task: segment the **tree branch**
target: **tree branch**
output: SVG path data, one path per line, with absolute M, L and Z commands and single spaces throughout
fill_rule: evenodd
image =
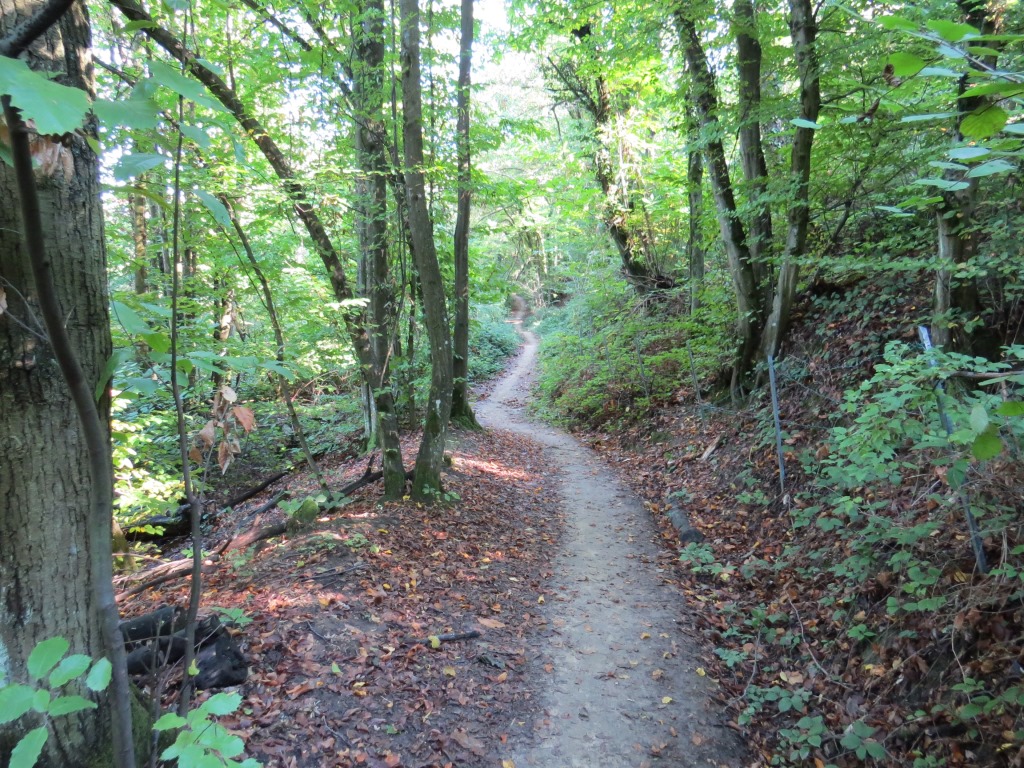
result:
M 62 17 L 75 0 L 50 0 L 37 14 L 19 26 L 9 35 L 0 42 L 0 55 L 12 58 L 16 58 L 26 51 L 28 47 Z

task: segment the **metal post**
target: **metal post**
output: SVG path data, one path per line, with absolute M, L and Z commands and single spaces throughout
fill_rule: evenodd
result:
M 968 495 L 966 491 L 961 488 L 956 490 L 960 496 L 969 530 L 972 548 L 979 571 L 985 575 L 988 571 L 987 560 L 983 549 L 979 530 L 974 516 L 971 509 Z M 943 405 L 943 397 L 944 391 L 943 384 L 940 380 L 934 388 L 937 406 L 941 422 L 948 438 L 954 431 L 952 422 Z M 930 353 L 933 349 L 927 327 L 918 325 L 918 335 L 926 352 Z M 937 363 L 933 356 L 929 354 L 929 367 L 937 367 Z

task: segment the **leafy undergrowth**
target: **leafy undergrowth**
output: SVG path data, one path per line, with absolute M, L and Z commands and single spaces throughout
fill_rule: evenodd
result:
M 781 491 L 768 392 L 747 410 L 685 407 L 664 410 L 623 431 L 590 433 L 590 442 L 620 468 L 647 502 L 681 557 L 665 556 L 685 592 L 702 607 L 699 619 L 711 655 L 708 661 L 738 728 L 745 730 L 766 765 L 1024 766 L 1024 606 L 1021 502 L 1020 419 L 998 419 L 1000 397 L 965 389 L 945 398 L 957 430 L 950 441 L 943 432 L 927 363 L 908 343 L 915 337 L 913 292 L 875 296 L 867 285 L 804 304 L 804 324 L 779 372 L 787 483 Z M 684 511 L 706 540 L 684 546 L 667 516 L 673 508 Z M 965 519 L 965 498 L 977 520 L 989 574 L 978 572 Z M 998 436 L 1004 449 L 982 462 L 976 454 L 985 434 Z M 693 393 L 683 389 L 678 399 L 695 404 Z
M 238 712 L 219 721 L 246 739 L 247 753 L 273 766 L 478 766 L 498 764 L 497 751 L 514 721 L 529 720 L 534 702 L 524 674 L 527 652 L 523 635 L 540 622 L 537 606 L 563 526 L 553 494 L 546 486 L 537 447 L 501 434 L 461 433 L 446 480 L 449 503 L 429 509 L 410 502 L 378 503 L 376 489 L 362 490 L 354 501 L 299 531 L 224 557 L 204 580 L 204 606 L 239 611 L 251 622 L 233 630 L 251 666 Z M 255 518 L 244 510 L 259 508 L 280 486 L 273 487 L 221 521 L 210 542 L 284 518 L 279 508 Z M 185 605 L 187 578 L 132 598 L 121 608 L 128 615 L 147 612 L 162 604 Z M 327 464 L 330 485 L 337 487 L 362 474 L 362 463 Z M 292 476 L 292 497 L 316 491 L 307 477 Z M 167 683 L 166 706 L 174 703 L 176 671 Z M 448 641 L 445 634 L 479 631 L 480 637 Z

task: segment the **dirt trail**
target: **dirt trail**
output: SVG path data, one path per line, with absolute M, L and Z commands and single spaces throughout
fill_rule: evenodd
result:
M 557 481 L 568 523 L 563 551 L 553 565 L 555 595 L 545 602 L 550 636 L 542 639 L 530 675 L 545 682 L 539 718 L 523 727 L 505 751 L 517 768 L 637 768 L 643 766 L 742 766 L 748 763 L 737 733 L 723 726 L 722 718 L 708 703 L 709 681 L 700 675 L 691 637 L 683 631 L 687 623 L 682 596 L 660 578 L 655 528 L 642 504 L 592 452 L 564 432 L 529 420 L 521 407 L 528 394 L 537 348 L 536 336 L 519 328 L 526 344 L 515 366 L 476 410 L 484 426 L 520 433 L 542 445 L 553 479 Z

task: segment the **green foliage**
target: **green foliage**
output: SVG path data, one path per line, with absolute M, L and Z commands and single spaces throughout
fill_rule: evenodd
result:
M 11 756 L 10 768 L 33 768 L 41 754 L 48 735 L 46 720 L 97 707 L 97 703 L 74 692 L 73 682 L 85 676 L 81 683 L 88 691 L 97 692 L 106 690 L 111 678 L 111 664 L 105 659 L 94 660 L 82 654 L 67 655 L 70 645 L 64 637 L 53 637 L 42 641 L 35 646 L 27 660 L 28 679 L 34 684 L 21 684 L 0 680 L 0 724 L 13 722 L 27 715 L 30 722 L 42 719 L 43 723 L 27 731 L 15 746 Z
M 686 315 L 679 303 L 685 299 L 670 294 L 649 302 L 622 292 L 620 279 L 604 271 L 578 282 L 572 298 L 565 308 L 547 310 L 538 329 L 542 337 L 539 388 L 549 408 L 563 419 L 593 427 L 642 419 L 650 408 L 670 403 L 682 388 L 690 388 L 692 374 L 703 382 L 727 366 L 729 323 L 724 305 L 712 304 L 714 293 L 706 290 L 707 307 L 695 316 Z M 691 375 L 690 351 L 693 355 L 695 368 Z
M 469 370 L 470 380 L 474 382 L 485 381 L 494 377 L 503 370 L 508 359 L 516 353 L 521 342 L 519 336 L 514 329 L 506 320 L 507 313 L 502 305 L 473 306 L 473 317 L 470 330 L 470 353 Z
M 172 713 L 165 714 L 153 725 L 154 730 L 161 731 L 180 729 L 173 744 L 162 751 L 161 760 L 175 760 L 181 768 L 202 768 L 219 766 L 245 768 L 256 768 L 261 764 L 254 759 L 235 760 L 244 752 L 244 743 L 241 738 L 232 734 L 217 722 L 215 718 L 235 712 L 241 704 L 241 695 L 237 693 L 217 693 L 183 717 Z

